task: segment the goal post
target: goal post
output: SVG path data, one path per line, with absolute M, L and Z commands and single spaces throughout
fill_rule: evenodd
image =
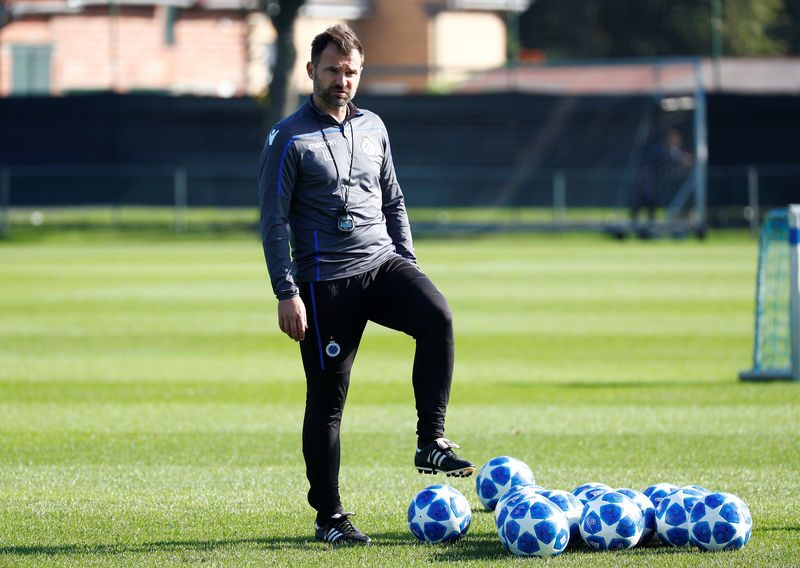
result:
M 753 354 L 753 369 L 739 373 L 740 380 L 748 381 L 771 380 L 789 380 L 800 381 L 800 205 L 791 205 L 787 208 L 774 210 L 766 216 L 760 235 L 756 293 L 755 326 Z
M 792 379 L 800 382 L 800 205 L 792 205 L 789 209 L 789 231 L 790 253 L 791 287 L 791 331 L 792 353 Z

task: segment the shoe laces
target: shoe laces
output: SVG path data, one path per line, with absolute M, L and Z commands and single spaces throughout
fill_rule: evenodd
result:
M 448 455 L 455 454 L 452 450 L 453 448 L 460 449 L 459 445 L 446 438 L 442 437 L 441 438 L 437 438 L 434 442 L 438 448 Z
M 336 529 L 345 535 L 351 535 L 359 532 L 349 519 L 350 516 L 354 516 L 356 513 L 350 513 L 346 512 L 341 514 L 341 516 L 334 520 L 330 527 Z

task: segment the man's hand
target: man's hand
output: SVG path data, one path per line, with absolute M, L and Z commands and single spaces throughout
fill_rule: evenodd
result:
M 278 305 L 278 321 L 280 329 L 290 337 L 296 341 L 303 341 L 307 327 L 306 309 L 303 302 L 299 296 L 284 300 L 279 300 Z

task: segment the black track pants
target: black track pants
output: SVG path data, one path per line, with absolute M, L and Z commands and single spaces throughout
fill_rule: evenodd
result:
M 307 384 L 307 394 L 303 432 L 303 451 L 310 488 L 308 500 L 321 520 L 343 510 L 339 496 L 338 476 L 340 463 L 339 429 L 349 385 L 350 373 L 367 320 L 407 334 L 417 340 L 412 379 L 418 419 L 417 434 L 420 443 L 426 443 L 442 436 L 452 377 L 454 353 L 452 315 L 447 301 L 427 276 L 405 259 L 395 257 L 376 269 L 354 277 L 324 282 L 302 283 L 299 291 L 307 310 L 308 328 L 305 339 L 300 344 Z

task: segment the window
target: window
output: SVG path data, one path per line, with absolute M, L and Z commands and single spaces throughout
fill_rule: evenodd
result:
M 164 41 L 166 45 L 175 45 L 175 37 L 174 28 L 177 17 L 177 6 L 166 6 L 164 25 Z
M 50 95 L 50 75 L 52 47 L 47 45 L 11 45 L 12 57 L 12 76 L 11 95 Z

